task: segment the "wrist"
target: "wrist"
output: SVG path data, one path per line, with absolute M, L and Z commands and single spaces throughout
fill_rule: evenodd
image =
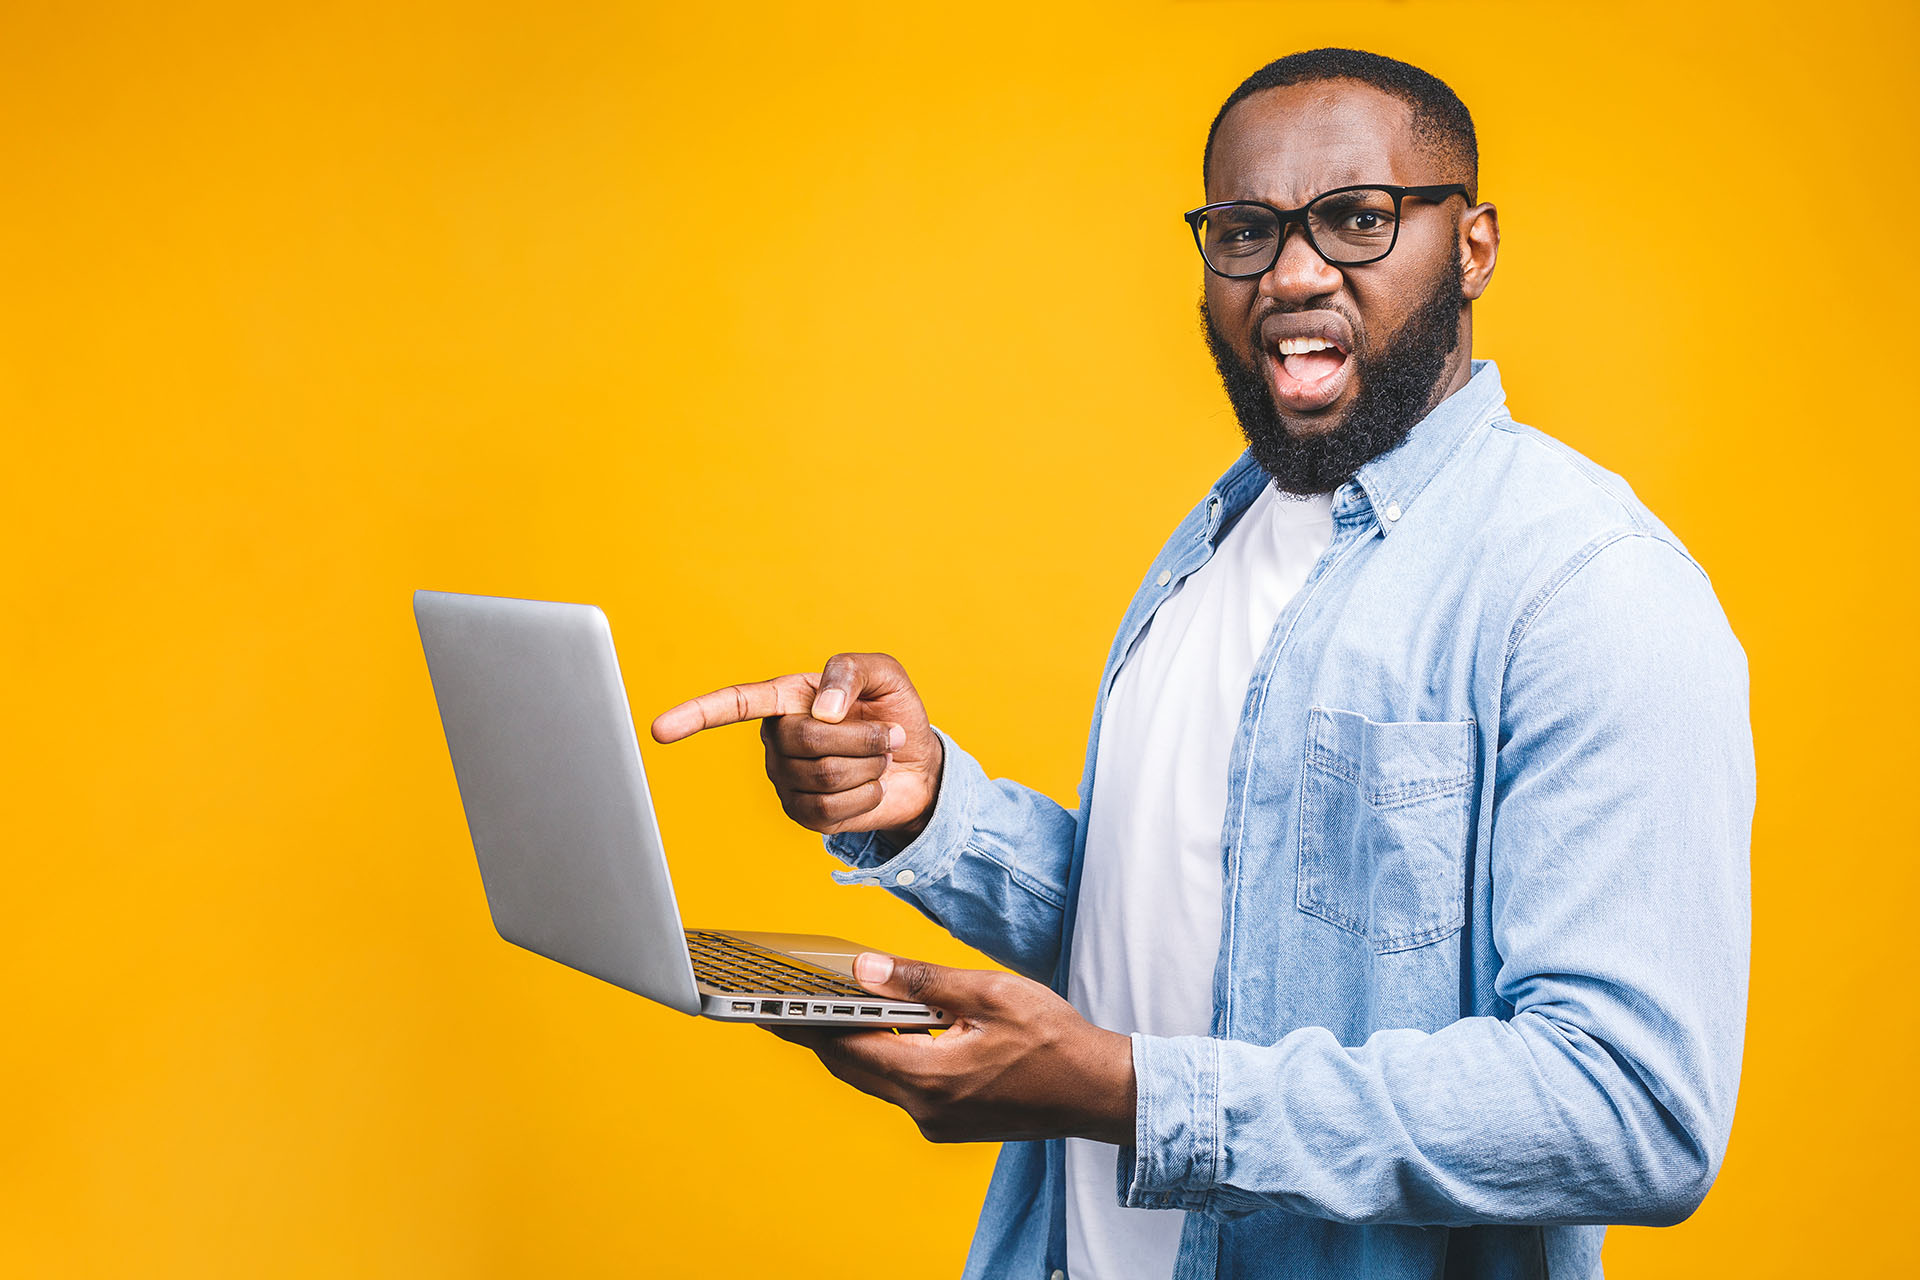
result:
M 922 834 L 930 823 L 938 803 L 944 768 L 944 746 L 937 733 L 933 736 L 934 746 L 934 758 L 929 772 L 931 780 L 928 800 L 918 814 L 908 822 L 878 833 L 896 853 L 910 844 Z
M 1132 1146 L 1136 1135 L 1137 1087 L 1133 1061 L 1131 1037 L 1103 1029 L 1089 1027 L 1092 1032 L 1087 1068 L 1082 1081 L 1084 1089 L 1081 1095 L 1087 1110 L 1076 1136 L 1117 1146 Z

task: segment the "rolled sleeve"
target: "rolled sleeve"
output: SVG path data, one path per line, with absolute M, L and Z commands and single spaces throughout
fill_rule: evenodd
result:
M 964 849 L 971 830 L 970 816 L 974 794 L 985 781 L 980 765 L 940 729 L 934 728 L 945 750 L 941 784 L 926 828 L 906 846 L 894 852 L 878 832 L 836 834 L 825 838 L 826 850 L 853 869 L 831 873 L 838 883 L 851 885 L 876 884 L 917 903 L 917 897 L 908 886 L 930 886 L 947 874 Z
M 1134 1147 L 1121 1149 L 1117 1167 L 1120 1203 L 1131 1208 L 1204 1210 L 1210 1189 L 1217 1183 L 1220 1127 L 1218 1102 L 1219 1042 L 1206 1037 L 1152 1037 L 1136 1033 L 1131 1037 L 1136 1086 L 1136 1138 Z
M 989 779 L 977 761 L 937 727 L 945 752 L 941 783 L 926 829 L 897 852 L 876 833 L 827 836 L 825 848 L 849 867 L 832 874 L 843 885 L 877 885 L 905 900 L 961 940 L 1021 974 L 1044 981 L 1054 973 L 1058 959 L 1068 868 L 1077 833 L 1077 816 L 1036 791 L 1005 779 Z

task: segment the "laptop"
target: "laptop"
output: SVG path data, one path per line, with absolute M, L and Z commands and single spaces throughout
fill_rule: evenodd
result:
M 875 948 L 830 935 L 685 928 L 680 917 L 608 621 L 597 606 L 424 591 L 414 593 L 415 616 L 492 919 L 504 940 L 682 1012 L 727 1021 L 823 1026 L 939 1027 L 950 1021 L 939 1008 L 871 995 L 851 978 L 854 957 Z

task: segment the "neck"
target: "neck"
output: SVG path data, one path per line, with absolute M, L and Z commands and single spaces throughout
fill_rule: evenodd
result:
M 1461 308 L 1457 342 L 1447 361 L 1443 375 L 1438 384 L 1440 388 L 1429 408 L 1429 412 L 1441 402 L 1466 386 L 1472 375 L 1472 314 L 1469 305 Z

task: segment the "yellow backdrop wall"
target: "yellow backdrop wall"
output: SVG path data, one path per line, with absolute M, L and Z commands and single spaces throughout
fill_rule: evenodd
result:
M 887 648 L 913 670 L 936 715 L 997 771 L 1069 799 L 1109 629 L 1165 531 L 1240 446 L 1196 330 L 1199 265 L 1177 213 L 1199 201 L 1198 150 L 1212 110 L 1243 73 L 1285 50 L 1342 42 L 1411 59 L 1448 79 L 1476 112 L 1506 250 L 1479 317 L 1478 354 L 1499 358 L 1515 412 L 1625 474 L 1703 559 L 1751 656 L 1760 770 L 1751 1030 L 1739 1120 L 1720 1186 L 1685 1226 L 1610 1236 L 1615 1276 L 1890 1274 L 1909 1260 L 1891 1225 L 1914 1195 L 1911 1006 L 1913 597 L 1904 491 L 1917 461 L 1904 358 L 1914 349 L 1917 9 L 1904 3 L 1541 6 L 1460 0 L 920 6 L 353 3 L 12 4 L 0 20 L 0 415 L 4 415 L 6 1052 L 0 1054 L 0 1273 L 27 1276 L 889 1276 L 957 1271 L 993 1151 L 937 1146 L 768 1035 L 688 1020 L 505 945 L 490 931 L 408 606 L 415 586 L 599 601 L 614 620 L 639 718 L 714 684 L 806 667 L 840 648 Z M 951 963 L 970 954 L 886 895 L 833 888 L 818 844 L 781 818 L 748 729 L 649 752 L 687 915 L 704 924 L 827 926 Z M 1096 271 L 1056 270 L 1043 233 L 1063 212 Z

